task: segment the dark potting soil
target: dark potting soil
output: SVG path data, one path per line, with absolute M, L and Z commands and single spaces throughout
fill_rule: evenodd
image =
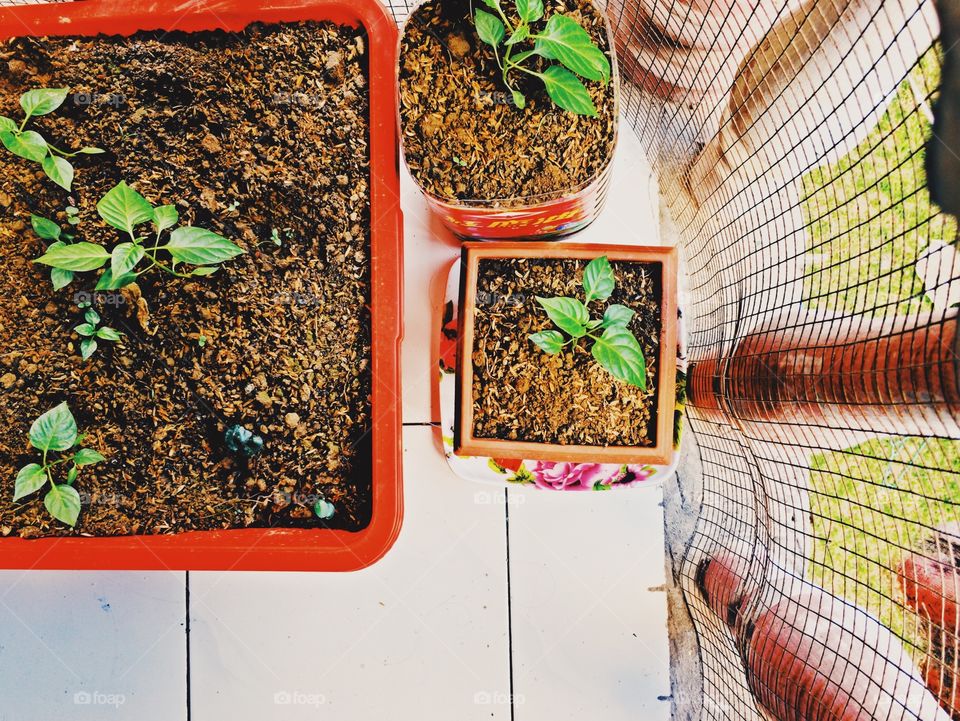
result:
M 68 194 L 43 176 L 38 166 L 0 150 L 0 459 L 0 534 L 20 536 L 154 534 L 241 527 L 327 526 L 354 530 L 367 526 L 372 510 L 367 432 L 370 426 L 369 172 L 366 38 L 362 31 L 327 23 L 252 25 L 240 33 L 143 33 L 130 37 L 16 39 L 0 44 L 0 114 L 20 119 L 19 94 L 35 87 L 69 87 L 72 93 L 60 109 L 30 123 L 60 148 L 103 147 L 106 155 L 77 157 L 74 190 Z M 29 228 L 31 211 L 66 225 L 65 207 L 79 207 L 78 239 L 112 247 L 120 238 L 97 217 L 96 201 L 123 179 L 156 205 L 176 203 L 183 223 L 204 227 L 231 239 L 247 251 L 210 277 L 184 280 L 152 271 L 124 291 L 94 295 L 94 305 L 107 324 L 126 334 L 120 343 L 103 342 L 89 362 L 81 360 L 75 328 L 83 319 L 76 300 L 89 297 L 99 273 L 81 273 L 69 287 L 54 292 L 46 268 L 32 263 L 46 246 Z M 75 531 L 47 516 L 40 492 L 11 503 L 17 469 L 39 459 L 27 442 L 31 422 L 66 399 L 87 439 L 108 461 L 83 469 L 75 486 L 85 501 Z M 249 460 L 232 454 L 223 444 L 226 427 L 242 424 L 265 440 L 263 452 Z M 333 519 L 319 522 L 310 509 L 321 494 L 337 508 Z
M 474 435 L 479 438 L 573 445 L 606 446 L 650 446 L 656 444 L 656 393 L 660 331 L 661 270 L 658 264 L 610 261 L 616 277 L 616 288 L 609 301 L 590 303 L 591 316 L 599 318 L 608 304 L 626 305 L 636 313 L 629 326 L 643 350 L 647 365 L 648 391 L 615 379 L 591 357 L 586 339 L 556 355 L 548 355 L 527 339 L 530 334 L 555 328 L 535 298 L 565 296 L 583 299 L 582 272 L 588 261 L 569 259 L 480 259 L 478 269 L 474 345 L 472 352 Z
M 576 116 L 552 104 L 538 79 L 522 77 L 516 79 L 529 100 L 524 111 L 514 107 L 502 82 L 492 48 L 480 42 L 469 11 L 482 3 L 465 0 L 430 0 L 413 11 L 400 44 L 400 106 L 404 151 L 412 175 L 429 193 L 446 200 L 490 200 L 537 196 L 544 200 L 559 197 L 593 180 L 607 165 L 613 153 L 616 128 L 615 84 L 586 83 L 599 113 L 599 118 Z M 601 49 L 611 55 L 604 17 L 588 0 L 549 0 L 544 21 L 559 11 L 585 26 Z M 507 206 L 524 202 L 513 200 L 501 204 Z

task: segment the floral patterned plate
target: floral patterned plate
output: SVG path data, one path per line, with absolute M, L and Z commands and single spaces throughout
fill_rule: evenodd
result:
M 549 462 L 530 459 L 510 459 L 456 456 L 453 449 L 453 432 L 455 417 L 456 374 L 460 261 L 456 260 L 448 275 L 442 324 L 440 332 L 439 372 L 438 376 L 442 437 L 445 454 L 451 469 L 459 476 L 468 480 L 487 483 L 527 485 L 538 489 L 558 491 L 600 491 L 659 483 L 675 471 L 677 463 L 676 451 L 672 463 L 666 466 Z M 679 315 L 677 394 L 674 428 L 674 448 L 679 448 L 686 394 L 686 337 L 682 310 Z

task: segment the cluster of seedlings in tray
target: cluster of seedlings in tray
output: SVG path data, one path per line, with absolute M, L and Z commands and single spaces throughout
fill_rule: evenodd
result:
M 50 242 L 43 254 L 33 262 L 50 267 L 52 287 L 58 291 L 73 282 L 78 274 L 102 269 L 94 291 L 119 290 L 136 282 L 139 277 L 155 269 L 183 279 L 213 275 L 221 264 L 245 252 L 229 239 L 203 228 L 178 225 L 180 215 L 175 205 L 155 206 L 122 180 L 99 200 L 96 211 L 108 225 L 124 234 L 119 241 L 109 245 L 75 240 L 75 235 L 50 219 L 31 213 L 31 227 L 40 239 Z M 49 483 L 50 487 L 43 504 L 53 518 L 74 527 L 80 514 L 81 500 L 74 486 L 80 468 L 105 460 L 97 450 L 77 447 L 84 437 L 78 435 L 76 422 L 65 402 L 39 417 L 29 431 L 30 444 L 42 453 L 41 463 L 30 463 L 21 469 L 15 482 L 14 501 L 33 493 Z M 75 152 L 65 152 L 48 143 L 39 132 L 24 129 L 32 117 L 50 114 L 63 104 L 70 89 L 39 88 L 24 93 L 19 100 L 25 116 L 19 125 L 8 117 L 0 116 L 0 142 L 14 155 L 40 163 L 47 176 L 67 191 L 71 190 L 75 170 L 67 159 L 80 154 L 101 154 L 104 150 L 86 146 Z M 97 350 L 99 341 L 118 342 L 123 334 L 103 323 L 100 315 L 86 300 L 80 303 L 84 321 L 72 329 L 80 336 L 80 354 L 87 361 Z M 53 473 L 61 464 L 71 464 L 63 483 L 56 484 Z M 71 205 L 66 210 L 69 226 L 79 225 L 79 210 Z M 61 454 L 55 461 L 50 456 L 51 452 Z
M 611 65 L 606 55 L 595 43 L 586 29 L 569 16 L 558 14 L 551 16 L 542 29 L 537 30 L 536 25 L 543 19 L 545 12 L 543 0 L 515 0 L 517 18 L 510 19 L 499 0 L 482 0 L 494 13 L 477 8 L 474 13 L 474 22 L 479 38 L 493 48 L 496 61 L 502 73 L 503 84 L 509 89 L 516 107 L 523 109 L 526 105 L 526 98 L 513 80 L 513 75 L 518 72 L 534 77 L 543 83 L 549 97 L 556 105 L 572 113 L 594 117 L 598 115 L 596 106 L 581 78 L 606 84 L 610 81 Z M 536 55 L 554 63 L 541 70 L 531 68 L 531 61 Z
M 312 21 L 249 24 L 241 30 L 144 31 L 129 35 L 20 37 L 0 42 L 0 112 L 6 144 L 0 148 L 0 295 L 0 340 L 6 349 L 0 368 L 0 537 L 161 535 L 246 528 L 362 529 L 372 520 L 371 421 L 372 387 L 370 76 L 369 38 L 363 27 Z M 109 459 L 79 475 L 82 509 L 72 530 L 46 512 L 40 492 L 11 503 L 17 471 L 29 462 L 27 437 L 30 421 L 65 400 L 92 447 Z M 37 160 L 23 157 L 15 136 L 33 130 L 65 153 L 48 152 L 77 166 L 69 190 L 48 180 Z M 83 146 L 104 147 L 102 155 L 76 154 Z
M 575 345 L 585 338 L 591 342 L 591 354 L 598 363 L 616 378 L 643 390 L 647 388 L 646 361 L 640 344 L 628 328 L 635 314 L 634 310 L 622 304 L 610 304 L 599 318 L 592 319 L 589 307 L 592 302 L 606 302 L 616 289 L 616 279 L 608 258 L 603 256 L 592 260 L 584 270 L 583 279 L 584 301 L 571 297 L 535 298 L 559 330 L 542 331 L 530 335 L 529 339 L 546 353 L 553 355 L 560 353 L 567 345 Z

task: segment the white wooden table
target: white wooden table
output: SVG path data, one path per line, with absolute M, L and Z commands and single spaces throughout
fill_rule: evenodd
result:
M 529 721 L 668 719 L 670 703 L 661 494 L 658 488 L 591 494 L 551 494 L 476 486 L 449 473 L 431 424 L 438 420 L 431 387 L 436 371 L 431 359 L 447 266 L 458 253 L 456 242 L 429 218 L 415 187 L 404 177 L 406 292 L 404 363 L 405 519 L 399 541 L 383 560 L 368 570 L 351 574 L 0 572 L 0 721 L 57 721 L 121 719 L 135 721 L 292 721 L 296 719 L 458 721 L 485 719 Z M 613 189 L 603 218 L 578 237 L 580 241 L 658 243 L 657 194 L 633 131 L 624 128 L 616 162 Z

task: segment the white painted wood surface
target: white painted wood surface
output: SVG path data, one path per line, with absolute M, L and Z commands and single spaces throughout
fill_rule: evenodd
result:
M 435 337 L 446 270 L 458 252 L 458 244 L 431 219 L 410 180 L 403 178 L 406 243 L 406 335 L 403 350 L 404 377 L 405 517 L 403 531 L 394 549 L 375 567 L 355 574 L 189 574 L 189 642 L 184 574 L 0 572 L 0 721 L 122 720 L 141 721 L 286 721 L 328 719 L 563 721 L 574 718 L 667 720 L 669 687 L 665 597 L 658 589 L 665 573 L 660 489 L 563 496 L 472 485 L 449 473 L 430 424 L 438 420 L 433 384 L 436 371 Z M 655 243 L 658 231 L 656 189 L 632 131 L 623 131 L 610 195 L 604 215 L 577 241 Z

